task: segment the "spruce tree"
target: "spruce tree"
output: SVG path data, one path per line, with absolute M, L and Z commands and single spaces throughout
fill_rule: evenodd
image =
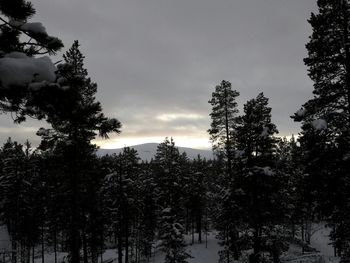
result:
M 22 150 L 22 146 L 16 142 L 13 142 L 10 137 L 2 148 L 1 153 L 2 169 L 0 179 L 0 185 L 1 201 L 2 199 L 0 210 L 1 221 L 6 224 L 11 238 L 12 258 L 12 262 L 16 263 L 19 257 L 20 245 L 22 238 L 22 234 L 25 234 L 21 231 L 23 220 L 26 215 L 23 213 L 27 206 L 23 206 L 25 201 L 24 198 L 24 179 L 23 168 L 24 154 Z
M 262 261 L 261 253 L 266 250 L 270 251 L 272 257 L 275 262 L 279 262 L 280 249 L 276 247 L 277 243 L 279 225 L 283 223 L 287 215 L 285 205 L 283 188 L 284 184 L 283 175 L 279 174 L 276 168 L 275 151 L 276 153 L 276 138 L 273 136 L 278 132 L 276 127 L 271 121 L 271 109 L 268 105 L 268 100 L 261 92 L 256 98 L 248 101 L 244 106 L 244 114 L 240 118 L 239 125 L 237 129 L 237 162 L 240 162 L 235 181 L 235 185 L 234 200 L 240 211 L 241 220 L 247 224 L 247 228 L 252 230 L 251 240 L 253 248 L 253 253 L 250 257 L 250 262 L 257 263 Z M 268 244 L 273 244 L 269 247 L 268 248 Z
M 118 254 L 118 262 L 125 262 L 129 262 L 129 252 L 131 247 L 132 228 L 141 209 L 139 202 L 140 196 L 138 195 L 139 191 L 139 166 L 138 164 L 139 158 L 136 150 L 126 147 L 123 152 L 113 158 L 112 173 L 108 175 L 106 175 L 103 187 L 104 199 L 106 214 L 109 218 L 110 224 L 116 238 Z M 123 250 L 125 250 L 125 260 L 123 261 Z
M 38 176 L 36 169 L 34 157 L 30 152 L 30 143 L 26 142 L 24 150 L 22 145 L 14 142 L 9 138 L 2 148 L 1 155 L 0 191 L 1 195 L 0 216 L 0 220 L 7 225 L 12 243 L 12 262 L 23 261 L 29 261 L 31 250 L 38 242 L 40 234 L 40 224 L 45 218 L 42 212 L 45 210 L 45 202 L 43 202 L 45 194 L 41 191 L 39 196 L 38 194 L 45 182 L 42 181 L 38 182 Z
M 278 140 L 276 152 L 276 168 L 278 172 L 285 177 L 284 191 L 288 202 L 287 209 L 289 219 L 290 233 L 291 238 L 296 239 L 300 228 L 298 227 L 303 227 L 305 222 L 309 219 L 312 212 L 305 202 L 307 199 L 305 190 L 306 190 L 304 177 L 304 173 L 301 148 L 298 144 L 293 136 L 289 141 L 286 137 Z
M 202 241 L 203 220 L 204 219 L 207 203 L 207 197 L 206 199 L 207 191 L 206 180 L 205 175 L 207 172 L 207 165 L 206 160 L 199 156 L 188 164 L 191 166 L 189 168 L 186 186 L 186 205 L 190 215 L 190 220 L 192 231 L 192 243 L 194 243 L 194 232 L 198 233 L 198 242 L 201 243 Z
M 142 256 L 148 260 L 152 257 L 152 248 L 155 241 L 155 234 L 157 226 L 157 221 L 156 210 L 157 212 L 156 202 L 155 187 L 156 189 L 155 179 L 152 175 L 152 171 L 151 167 L 149 163 L 141 163 L 140 166 L 141 170 L 140 183 L 140 196 L 141 218 L 139 219 L 140 223 L 140 252 Z
M 165 253 L 165 263 L 186 263 L 189 255 L 185 250 L 183 212 L 184 199 L 183 192 L 183 178 L 181 172 L 181 168 L 180 164 L 181 158 L 179 151 L 175 146 L 175 142 L 171 139 L 170 141 L 166 138 L 164 142 L 158 145 L 156 155 L 154 161 L 154 172 L 155 182 L 157 186 L 157 204 L 159 208 L 159 237 L 161 241 L 161 245 L 162 249 Z

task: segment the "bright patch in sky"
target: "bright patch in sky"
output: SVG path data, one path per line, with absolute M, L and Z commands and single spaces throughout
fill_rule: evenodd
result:
M 201 115 L 197 114 L 175 113 L 171 113 L 169 114 L 161 114 L 156 117 L 156 119 L 161 121 L 168 122 L 169 122 L 181 119 L 190 120 L 195 120 L 204 119 L 205 117 Z

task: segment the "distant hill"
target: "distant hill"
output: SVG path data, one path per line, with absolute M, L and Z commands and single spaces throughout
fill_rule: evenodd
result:
M 134 148 L 138 153 L 140 158 L 145 161 L 150 161 L 155 156 L 158 144 L 156 143 L 145 143 L 147 144 L 143 144 L 132 146 L 130 146 L 130 148 Z M 209 159 L 213 159 L 213 154 L 211 150 L 205 150 L 197 149 L 182 147 L 176 147 L 179 149 L 180 153 L 186 152 L 187 156 L 191 159 L 195 159 L 199 155 L 203 158 Z M 119 148 L 117 149 L 99 149 L 98 151 L 98 155 L 102 156 L 107 154 L 111 155 L 115 153 L 116 154 L 120 154 L 118 153 L 122 152 L 123 148 Z

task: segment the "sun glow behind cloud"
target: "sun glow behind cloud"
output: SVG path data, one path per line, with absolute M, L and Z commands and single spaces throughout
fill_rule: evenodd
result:
M 168 113 L 155 114 L 153 118 L 148 118 L 149 114 L 144 116 L 139 114 L 134 116 L 144 125 L 141 126 L 136 123 L 139 123 L 134 121 L 124 124 L 121 135 L 117 136 L 113 136 L 108 140 L 96 140 L 95 143 L 104 149 L 110 149 L 121 148 L 126 146 L 130 146 L 147 143 L 162 143 L 166 137 L 174 139 L 176 146 L 186 147 L 200 149 L 211 149 L 211 144 L 206 129 L 208 125 L 208 116 L 192 112 L 166 112 Z M 149 119 L 149 121 L 145 123 L 145 119 Z
M 169 113 L 167 114 L 161 114 L 157 116 L 156 115 L 156 119 L 164 122 L 170 122 L 175 121 L 180 119 L 185 120 L 200 120 L 205 118 L 204 116 L 197 114 L 189 113 L 191 114 L 181 113 Z

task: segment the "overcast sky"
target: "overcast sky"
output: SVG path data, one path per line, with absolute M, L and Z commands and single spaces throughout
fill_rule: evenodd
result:
M 114 148 L 148 142 L 160 142 L 167 136 L 173 136 L 177 145 L 201 148 L 210 147 L 206 131 L 209 127 L 210 121 L 209 117 L 210 107 L 208 103 L 215 86 L 224 79 L 230 81 L 235 89 L 241 94 L 238 100 L 240 107 L 249 99 L 256 97 L 259 92 L 263 92 L 270 100 L 273 118 L 282 136 L 297 134 L 299 130 L 299 124 L 294 124 L 290 117 L 312 94 L 312 84 L 307 75 L 307 70 L 303 63 L 303 59 L 306 55 L 305 45 L 311 32 L 311 28 L 307 22 L 311 11 L 316 10 L 316 0 L 102 0 L 31 0 L 38 13 L 31 21 L 42 22 L 49 33 L 62 39 L 67 50 L 76 38 L 80 41 L 82 51 L 86 57 L 86 66 L 92 79 L 98 84 L 98 98 L 108 116 L 117 118 L 123 123 L 122 134 L 107 141 L 96 140 L 103 148 Z M 13 125 L 10 117 L 2 115 L 0 119 L 0 135 L 3 140 L 9 136 L 20 141 L 28 138 L 35 143 L 39 141 L 34 131 L 45 124 L 32 121 L 19 125 Z M 59 56 L 53 60 L 60 60 Z

